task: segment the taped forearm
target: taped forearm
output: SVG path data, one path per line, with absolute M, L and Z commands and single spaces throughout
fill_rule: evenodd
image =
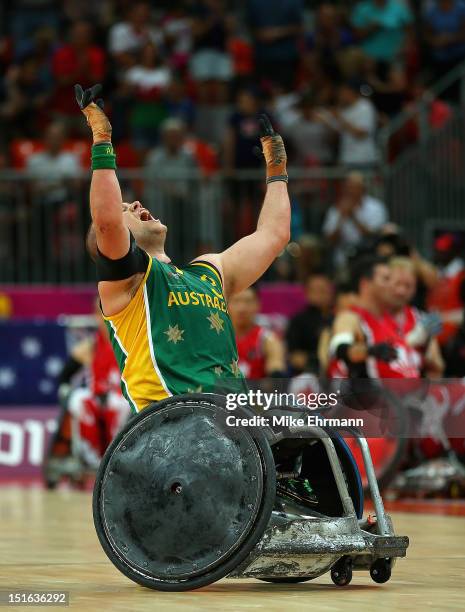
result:
M 355 342 L 354 334 L 350 332 L 342 332 L 334 335 L 329 344 L 329 352 L 331 357 L 335 357 L 343 361 L 347 364 L 360 363 L 365 361 L 368 355 L 367 347 L 363 343 Z
M 267 116 L 262 114 L 260 121 L 262 151 L 266 162 L 266 180 L 267 184 L 275 182 L 288 182 L 287 167 L 287 156 L 283 140 L 281 136 L 275 132 Z

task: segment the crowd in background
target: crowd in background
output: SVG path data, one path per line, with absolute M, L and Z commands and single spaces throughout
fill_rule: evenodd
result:
M 105 99 L 113 124 L 115 142 L 128 141 L 142 160 L 150 149 L 160 144 L 165 120 L 176 118 L 194 135 L 214 147 L 225 170 L 256 167 L 258 162 L 250 154 L 249 142 L 257 136 L 256 111 L 264 107 L 271 110 L 289 142 L 292 159 L 302 165 L 338 163 L 367 168 L 377 163 L 376 130 L 422 94 L 427 86 L 465 58 L 465 3 L 461 0 L 430 0 L 425 3 L 405 0 L 363 0 L 356 2 L 253 0 L 238 3 L 221 0 L 178 0 L 174 2 L 154 2 L 115 0 L 91 3 L 68 0 L 20 0 L 2 3 L 0 50 L 0 130 L 4 156 L 9 154 L 7 145 L 13 138 L 40 138 L 50 121 L 61 121 L 70 135 L 79 136 L 83 133 L 82 121 L 73 97 L 72 86 L 79 81 L 84 87 L 103 82 Z M 440 123 L 444 107 L 435 110 L 431 120 Z

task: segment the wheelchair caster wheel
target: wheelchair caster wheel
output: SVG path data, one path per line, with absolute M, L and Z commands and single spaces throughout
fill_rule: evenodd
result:
M 370 571 L 370 575 L 373 581 L 381 584 L 386 582 L 390 579 L 391 575 L 391 563 L 390 559 L 377 559 L 371 566 Z
M 331 572 L 331 578 L 333 582 L 336 586 L 346 586 L 351 582 L 352 578 L 352 562 L 350 558 L 342 558 L 332 567 Z

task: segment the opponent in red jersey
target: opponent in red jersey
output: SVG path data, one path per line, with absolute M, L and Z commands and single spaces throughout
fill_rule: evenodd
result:
M 99 324 L 95 334 L 86 338 L 73 347 L 70 357 L 60 377 L 59 395 L 63 408 L 59 418 L 58 428 L 53 438 L 48 457 L 44 465 L 44 475 L 48 486 L 54 486 L 62 476 L 69 476 L 77 481 L 88 469 L 95 470 L 108 445 L 127 419 L 130 411 L 129 405 L 122 395 L 120 387 L 120 373 L 101 314 L 97 312 Z M 87 368 L 89 378 L 86 387 L 72 388 L 69 384 L 74 375 L 83 367 Z
M 408 257 L 396 257 L 389 260 L 390 276 L 389 290 L 387 296 L 390 307 L 386 316 L 391 322 L 398 334 L 406 339 L 407 344 L 417 351 L 421 360 L 421 373 L 429 378 L 437 378 L 443 375 L 444 364 L 436 336 L 441 332 L 441 317 L 436 313 L 425 313 L 410 305 L 416 291 L 416 285 L 417 279 L 414 264 Z
M 274 332 L 256 324 L 256 318 L 260 306 L 258 296 L 255 288 L 251 287 L 229 300 L 228 309 L 235 329 L 239 360 L 239 366 L 245 377 L 251 380 L 261 379 L 267 377 L 282 377 L 286 370 L 284 345 Z
M 395 378 L 419 378 L 421 361 L 418 352 L 409 345 L 393 323 L 386 315 L 387 301 L 391 273 L 389 267 L 384 259 L 375 257 L 365 257 L 359 261 L 354 272 L 355 282 L 358 288 L 357 304 L 339 313 L 335 320 L 329 347 L 330 356 L 329 373 L 330 378 L 363 377 L 390 379 Z
M 329 363 L 328 374 L 330 378 L 351 378 L 350 383 L 346 386 L 335 383 L 337 389 L 346 389 L 344 401 L 348 407 L 372 411 L 366 417 L 376 428 L 379 415 L 384 414 L 382 423 L 397 423 L 397 404 L 386 403 L 384 389 L 390 389 L 403 397 L 405 392 L 416 391 L 420 384 L 420 370 L 421 360 L 419 354 L 407 344 L 406 340 L 386 314 L 387 300 L 390 289 L 391 271 L 385 259 L 372 256 L 361 258 L 353 271 L 354 285 L 358 290 L 357 295 L 347 309 L 337 312 L 329 344 Z M 368 441 L 373 458 L 378 478 L 389 478 L 402 459 L 404 446 L 402 437 L 396 436 L 392 437 L 380 429 L 381 437 L 370 437 Z M 357 444 L 349 437 L 347 443 L 354 453 L 363 471 L 363 464 Z M 383 379 L 380 383 L 362 379 Z

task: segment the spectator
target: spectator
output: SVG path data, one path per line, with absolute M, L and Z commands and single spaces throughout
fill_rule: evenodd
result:
M 310 165 L 330 165 L 334 160 L 334 139 L 332 130 L 323 122 L 318 114 L 315 104 L 314 94 L 308 91 L 302 98 L 299 105 L 299 111 L 284 131 L 289 140 L 295 156 L 295 161 L 299 166 Z
M 237 96 L 236 109 L 230 117 L 229 126 L 225 134 L 224 151 L 224 168 L 226 173 L 229 174 L 235 170 L 260 168 L 261 162 L 254 153 L 253 148 L 258 142 L 260 130 L 258 119 L 261 109 L 260 101 L 257 92 L 251 88 L 241 90 Z
M 301 234 L 293 245 L 289 245 L 287 250 L 293 252 L 292 259 L 295 266 L 296 280 L 301 283 L 305 282 L 307 278 L 321 270 L 326 268 L 325 246 L 321 238 L 310 234 Z
M 243 87 L 250 83 L 253 78 L 254 68 L 254 61 L 253 46 L 247 31 L 244 29 L 242 21 L 232 15 L 229 22 L 230 26 L 229 32 L 228 49 L 233 63 L 234 79 L 234 87 Z
M 319 113 L 320 118 L 330 127 L 338 133 L 340 138 L 339 149 L 339 163 L 348 167 L 366 169 L 374 166 L 378 160 L 378 153 L 375 139 L 377 124 L 377 118 L 376 111 L 371 101 L 361 94 L 361 82 L 350 80 L 341 85 L 339 89 L 339 108 L 333 109 L 329 112 L 323 111 Z
M 109 51 L 116 61 L 119 68 L 124 70 L 134 65 L 136 56 L 149 41 L 158 46 L 164 43 L 163 32 L 152 24 L 151 13 L 151 7 L 149 2 L 141 1 L 132 5 L 128 12 L 127 20 L 113 25 L 109 33 Z
M 453 116 L 453 111 L 451 105 L 445 101 L 435 97 L 425 86 L 426 85 L 419 78 L 414 82 L 409 84 L 409 94 L 412 99 L 410 103 L 406 106 L 406 110 L 413 113 L 411 119 L 407 122 L 403 128 L 394 133 L 389 143 L 389 154 L 390 160 L 393 160 L 409 146 L 419 141 L 421 137 L 425 137 L 430 132 L 440 129 L 448 123 Z M 420 110 L 422 108 L 426 111 L 422 118 Z M 450 155 L 445 157 L 450 160 Z
M 4 122 L 4 129 L 8 139 L 15 137 L 33 137 L 37 132 L 41 115 L 49 98 L 49 92 L 40 77 L 37 60 L 33 55 L 27 55 L 15 65 L 11 66 L 4 80 L 3 101 L 0 105 L 0 117 Z
M 241 90 L 237 96 L 236 109 L 230 118 L 229 125 L 226 130 L 223 147 L 224 159 L 224 172 L 227 177 L 232 179 L 230 186 L 234 211 L 232 217 L 227 224 L 230 228 L 234 228 L 235 234 L 230 238 L 234 239 L 249 232 L 254 221 L 254 213 L 258 197 L 259 189 L 255 176 L 236 176 L 236 171 L 257 170 L 261 167 L 262 163 L 258 156 L 254 154 L 254 148 L 259 141 L 260 128 L 258 118 L 261 110 L 260 101 L 256 92 L 252 88 Z
M 75 102 L 73 91 L 73 85 L 78 82 L 85 88 L 103 80 L 106 71 L 104 50 L 93 42 L 93 26 L 87 21 L 78 21 L 71 24 L 69 31 L 69 42 L 57 49 L 52 58 L 52 67 L 56 85 L 52 100 L 52 108 L 55 114 L 61 119 L 75 116 L 80 118 L 77 126 L 81 126 L 80 111 Z
M 73 184 L 73 180 L 79 176 L 80 166 L 77 155 L 64 149 L 66 134 L 63 124 L 57 122 L 49 125 L 44 137 L 45 150 L 31 154 L 28 159 L 26 169 L 33 181 L 33 192 L 39 196 L 40 202 L 44 205 L 55 205 L 64 203 L 70 196 L 70 188 Z
M 216 87 L 199 87 L 198 92 L 199 97 L 203 102 L 210 101 L 212 93 L 217 97 L 217 101 L 226 102 L 227 89 L 223 85 L 233 77 L 232 61 L 227 51 L 228 25 L 223 0 L 200 0 L 193 5 L 192 12 L 192 31 L 194 42 L 193 54 L 190 63 L 190 71 L 194 80 L 204 85 L 209 82 L 213 82 Z
M 133 99 L 130 115 L 130 123 L 133 141 L 136 147 L 143 149 L 153 147 L 158 141 L 160 124 L 166 119 L 167 113 L 162 96 L 171 83 L 171 72 L 160 56 L 159 50 L 152 42 L 148 42 L 142 49 L 139 62 L 126 72 L 124 80 Z
M 435 80 L 440 78 L 465 58 L 465 2 L 461 0 L 437 0 L 425 14 L 426 39 L 430 47 L 430 55 L 433 62 Z
M 344 266 L 349 252 L 361 242 L 362 238 L 378 231 L 387 222 L 387 210 L 382 202 L 366 193 L 363 176 L 359 173 L 352 172 L 346 179 L 341 196 L 337 204 L 329 209 L 324 220 L 323 233 L 334 246 L 334 266 Z
M 411 12 L 406 1 L 402 0 L 363 0 L 354 7 L 351 17 L 352 24 L 361 43 L 361 47 L 366 55 L 377 61 L 390 63 L 400 56 L 406 43 L 408 29 L 413 19 Z
M 337 64 L 338 56 L 341 51 L 354 44 L 354 36 L 350 29 L 342 23 L 339 9 L 335 5 L 328 2 L 324 2 L 318 6 L 316 13 L 315 28 L 313 32 L 306 36 L 306 45 L 308 49 L 316 53 L 321 62 Z
M 21 48 L 15 47 L 15 55 L 18 61 L 33 56 L 36 63 L 38 75 L 42 88 L 47 91 L 52 91 L 55 85 L 54 75 L 52 69 L 52 58 L 56 48 L 56 33 L 51 27 L 43 27 L 35 32 L 33 37 L 29 40 L 27 45 L 22 45 Z
M 334 288 L 330 279 L 325 275 L 316 273 L 308 278 L 305 285 L 306 291 L 307 305 L 305 309 L 295 315 L 290 321 L 286 335 L 289 363 L 294 373 L 299 373 L 310 370 L 318 373 L 318 345 L 321 332 L 331 323 L 333 315 L 334 299 Z
M 192 128 L 195 118 L 196 107 L 192 100 L 187 94 L 185 84 L 183 78 L 175 77 L 170 82 L 165 92 L 165 105 L 169 117 L 177 118 L 184 122 L 189 128 Z
M 445 233 L 436 238 L 434 245 L 435 261 L 439 269 L 439 279 L 429 292 L 427 303 L 430 310 L 436 310 L 441 314 L 444 325 L 443 330 L 438 338 L 441 345 L 445 345 L 453 335 L 457 332 L 459 325 L 463 323 L 463 310 L 465 303 L 465 263 L 462 256 L 463 244 L 457 236 L 451 233 Z
M 170 7 L 169 12 L 165 16 L 162 23 L 166 46 L 169 51 L 170 61 L 173 68 L 177 70 L 184 70 L 188 62 L 192 48 L 192 29 L 189 17 L 183 2 L 176 6 Z
M 35 246 L 41 252 L 47 254 L 47 260 L 51 253 L 55 261 L 59 260 L 64 257 L 69 260 L 82 256 L 83 252 L 83 245 L 81 229 L 77 221 L 78 213 L 74 190 L 78 187 L 78 177 L 80 173 L 79 159 L 75 154 L 64 150 L 66 132 L 63 124 L 57 122 L 49 125 L 44 137 L 45 151 L 34 153 L 28 158 L 27 165 L 28 174 L 32 180 L 31 185 L 34 206 L 31 212 L 34 231 L 39 244 Z
M 299 61 L 299 53 L 298 42 L 302 32 L 303 16 L 303 0 L 255 0 L 250 0 L 247 4 L 248 16 L 248 23 L 253 37 L 257 78 L 279 85 L 285 89 L 291 89 L 295 82 L 295 77 Z
M 7 4 L 10 8 L 10 26 L 8 29 L 19 48 L 23 45 L 27 46 L 33 33 L 38 29 L 45 26 L 55 29 L 59 26 L 60 17 L 60 13 L 57 9 L 56 0 L 17 0 L 13 3 L 2 2 L 3 5 Z
M 372 58 L 367 58 L 365 64 L 365 77 L 367 82 L 373 90 L 372 100 L 378 112 L 382 114 L 384 122 L 394 117 L 402 111 L 407 101 L 408 93 L 408 85 L 407 76 L 402 64 L 398 62 L 392 64 L 376 63 Z
M 151 210 L 166 223 L 170 223 L 179 229 L 175 237 L 170 239 L 169 248 L 174 260 L 187 250 L 194 250 L 195 245 L 191 244 L 192 238 L 192 227 L 195 202 L 193 191 L 193 181 L 198 175 L 198 169 L 194 158 L 186 146 L 186 141 L 185 137 L 186 127 L 179 119 L 172 118 L 166 120 L 161 127 L 162 140 L 161 145 L 148 154 L 146 162 L 147 184 L 147 197 Z

